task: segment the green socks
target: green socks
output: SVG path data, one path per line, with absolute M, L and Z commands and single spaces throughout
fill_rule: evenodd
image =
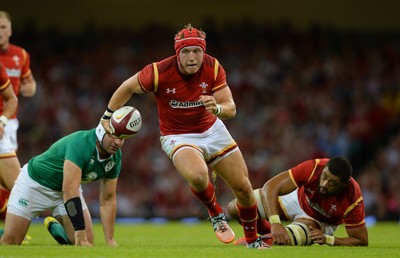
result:
M 62 225 L 57 222 L 54 222 L 52 221 L 48 223 L 48 230 L 53 237 L 59 244 L 64 245 L 70 245 L 72 244 L 68 238 L 68 237 Z

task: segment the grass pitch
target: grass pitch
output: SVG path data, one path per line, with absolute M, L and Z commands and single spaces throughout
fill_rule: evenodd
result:
M 269 250 L 256 250 L 248 249 L 242 246 L 238 247 L 231 244 L 221 244 L 215 237 L 209 222 L 190 224 L 175 222 L 158 224 L 151 223 L 129 224 L 116 224 L 115 237 L 119 247 L 107 247 L 104 242 L 101 224 L 95 224 L 95 247 L 85 247 L 63 246 L 57 244 L 47 231 L 42 223 L 33 223 L 30 228 L 29 233 L 33 238 L 28 245 L 16 246 L 0 246 L 0 257 L 64 257 L 68 258 L 75 257 L 81 258 L 85 257 L 110 257 L 171 258 L 200 258 L 221 257 L 238 258 L 249 257 L 254 258 L 258 257 L 279 258 L 285 257 L 301 258 L 320 257 L 327 258 L 350 257 L 354 258 L 383 257 L 400 257 L 400 225 L 396 223 L 387 223 L 381 222 L 369 228 L 369 247 L 334 247 L 314 245 L 308 247 L 274 246 Z M 242 229 L 236 222 L 230 222 L 231 226 L 238 236 L 242 236 Z M 345 236 L 344 229 L 340 227 L 334 236 Z

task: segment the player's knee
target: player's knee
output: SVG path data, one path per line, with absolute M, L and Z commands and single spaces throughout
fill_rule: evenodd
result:
M 305 224 L 297 222 L 293 222 L 285 227 L 286 230 L 289 236 L 291 243 L 291 245 L 298 246 L 304 246 L 311 245 L 312 242 L 309 236 L 310 231 L 308 227 Z
M 188 182 L 193 189 L 197 191 L 201 191 L 207 188 L 210 182 L 207 173 L 203 173 L 199 172 L 197 173 L 192 173 L 189 175 L 188 175 L 185 177 Z
M 24 238 L 24 236 L 19 236 L 15 234 L 10 235 L 10 234 L 5 233 L 1 238 L 0 242 L 2 246 L 3 245 L 21 245 Z
M 238 203 L 243 206 L 249 206 L 255 204 L 255 201 L 254 196 L 250 182 L 249 184 L 241 184 L 237 186 L 231 186 Z

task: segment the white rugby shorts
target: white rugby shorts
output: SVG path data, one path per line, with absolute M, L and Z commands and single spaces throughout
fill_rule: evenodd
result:
M 313 221 L 317 223 L 320 227 L 320 228 L 324 230 L 324 234 L 331 235 L 334 233 L 338 226 L 322 222 L 320 222 L 307 214 L 304 211 L 300 206 L 298 199 L 298 194 L 297 196 L 298 188 L 296 190 L 288 194 L 279 197 L 279 202 L 283 211 L 289 216 L 290 221 L 294 221 L 297 219 L 308 219 Z M 260 216 L 264 219 L 266 219 L 266 214 L 261 201 L 261 195 L 260 193 L 261 189 L 254 189 L 254 193 L 257 200 L 258 210 L 259 208 Z
M 160 139 L 162 150 L 173 160 L 176 153 L 185 148 L 192 148 L 198 151 L 200 155 L 204 158 L 204 160 L 212 166 L 222 159 L 239 149 L 237 147 L 210 162 L 208 162 L 221 152 L 228 147 L 236 144 L 223 122 L 219 118 L 216 121 L 209 129 L 202 133 L 184 134 L 161 136 Z
M 15 119 L 9 119 L 7 124 L 5 127 L 5 135 L 8 139 L 9 142 L 7 148 L 11 148 L 12 151 L 16 151 L 18 147 L 17 136 L 17 132 L 19 128 L 19 120 L 14 118 Z M 1 151 L 0 154 L 2 153 Z
M 9 154 L 15 155 L 15 152 L 17 145 L 15 144 L 16 140 L 17 130 L 19 126 L 19 123 L 17 119 L 10 119 L 4 129 L 4 131 L 2 139 L 0 139 L 0 156 L 4 155 L 5 156 L 11 155 Z
M 63 196 L 62 192 L 55 191 L 41 185 L 28 176 L 28 166 L 26 163 L 22 168 L 13 188 L 10 195 L 6 212 L 23 217 L 30 220 L 39 216 L 41 212 L 50 209 L 54 217 L 59 215 L 63 216 L 67 214 L 64 204 Z M 83 210 L 87 210 L 87 205 L 83 197 L 81 186 L 80 189 L 80 195 Z

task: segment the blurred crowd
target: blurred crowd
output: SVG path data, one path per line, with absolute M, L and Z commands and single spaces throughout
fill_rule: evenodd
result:
M 268 179 L 306 159 L 342 155 L 348 157 L 354 166 L 354 176 L 362 187 L 367 214 L 382 220 L 398 220 L 400 215 L 400 130 L 400 35 L 391 33 L 340 31 L 334 28 L 313 26 L 304 31 L 295 30 L 288 22 L 279 25 L 257 24 L 247 21 L 220 25 L 210 20 L 193 26 L 204 29 L 207 34 L 207 52 L 218 58 L 226 71 L 238 110 L 236 119 L 224 121 L 243 152 L 254 188 L 261 187 Z M 73 131 L 96 127 L 112 93 L 120 84 L 147 64 L 174 55 L 173 36 L 179 29 L 160 24 L 149 24 L 139 29 L 124 27 L 98 28 L 95 23 L 88 23 L 80 32 L 64 33 L 54 27 L 40 32 L 31 21 L 14 33 L 11 41 L 26 48 L 31 55 L 33 73 L 38 84 L 38 92 L 34 98 L 20 100 L 19 158 L 22 164 L 43 151 L 56 140 Z M 143 118 L 143 127 L 138 135 L 126 141 L 123 150 L 123 168 L 118 187 L 118 217 L 125 217 L 178 219 L 188 217 L 206 218 L 205 210 L 192 195 L 189 188 L 160 148 L 156 105 L 152 94 L 135 95 L 129 103 L 139 109 Z M 98 185 L 84 186 L 84 192 L 93 216 L 98 217 Z M 221 204 L 228 202 L 234 197 L 221 178 L 214 178 Z

